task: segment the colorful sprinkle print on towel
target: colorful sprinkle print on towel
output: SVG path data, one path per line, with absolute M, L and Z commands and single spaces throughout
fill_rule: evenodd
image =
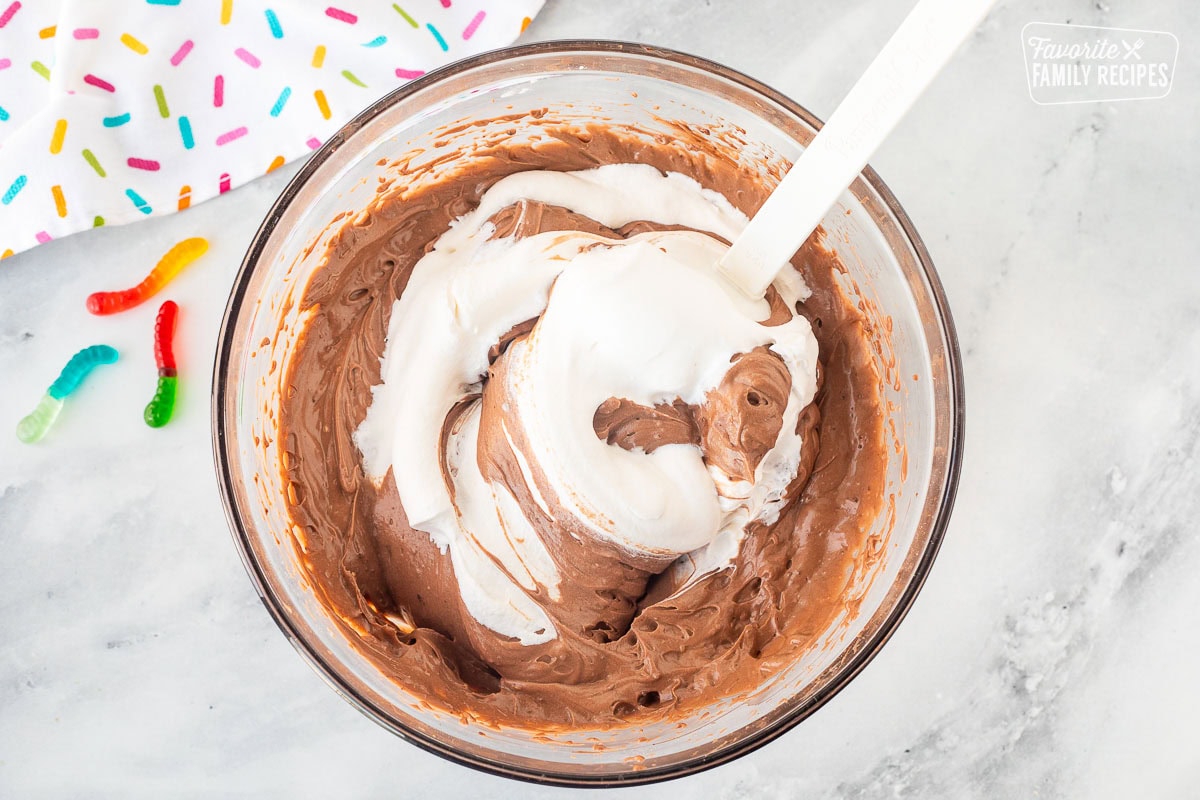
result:
M 462 57 L 513 43 L 545 0 L 263 0 L 97 0 L 85 3 L 60 0 L 0 0 L 0 258 L 96 225 L 99 218 L 112 225 L 175 212 L 234 188 L 311 152 L 360 110 L 402 83 Z

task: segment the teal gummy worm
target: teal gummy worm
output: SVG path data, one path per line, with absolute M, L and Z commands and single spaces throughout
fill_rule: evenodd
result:
M 106 345 L 95 345 L 82 349 L 73 356 L 49 388 L 48 393 L 53 398 L 61 400 L 74 392 L 88 374 L 98 365 L 115 363 L 118 358 L 118 353 L 113 347 Z
M 63 406 L 63 401 L 53 397 L 49 394 L 44 394 L 35 410 L 21 420 L 17 427 L 17 435 L 19 440 L 25 443 L 32 443 L 41 439 L 49 429 L 57 418 Z
M 17 436 L 22 442 L 31 443 L 38 441 L 46 434 L 57 418 L 62 408 L 64 399 L 76 390 L 89 373 L 98 365 L 114 363 L 118 357 L 117 351 L 109 345 L 94 345 L 80 350 L 71 358 L 39 402 L 35 410 L 21 420 L 17 427 Z

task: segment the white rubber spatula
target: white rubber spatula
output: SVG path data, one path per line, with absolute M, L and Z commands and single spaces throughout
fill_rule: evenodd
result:
M 814 230 L 837 199 L 866 165 L 867 161 L 958 48 L 977 27 L 995 0 L 920 0 L 906 18 L 720 261 L 718 268 L 747 295 L 759 299 L 781 269 Z

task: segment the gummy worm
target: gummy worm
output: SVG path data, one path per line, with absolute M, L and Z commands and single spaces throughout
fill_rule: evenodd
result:
M 136 286 L 130 289 L 118 291 L 93 293 L 87 299 L 87 307 L 90 312 L 97 315 L 103 315 L 115 313 L 129 309 L 143 302 L 158 292 L 186 266 L 204 254 L 208 248 L 208 241 L 200 236 L 180 241 L 168 251 L 146 277 Z
M 168 300 L 161 305 L 156 319 L 154 348 L 155 358 L 158 369 L 158 381 L 154 396 L 143 412 L 145 421 L 151 427 L 161 427 L 168 423 L 173 413 L 177 389 L 177 372 L 175 359 L 172 346 L 179 308 L 175 302 Z
M 17 438 L 24 443 L 32 443 L 41 439 L 53 424 L 62 409 L 63 402 L 45 393 L 34 410 L 20 421 L 17 427 Z
M 63 406 L 64 399 L 75 390 L 89 373 L 98 365 L 114 363 L 118 357 L 117 350 L 107 345 L 94 345 L 80 350 L 71 358 L 33 411 L 19 422 L 17 429 L 17 436 L 22 442 L 31 443 L 38 441 L 45 435 L 57 418 Z

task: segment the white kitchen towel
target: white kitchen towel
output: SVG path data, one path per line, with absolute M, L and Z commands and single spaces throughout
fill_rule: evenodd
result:
M 0 0 L 0 258 L 84 229 L 175 212 L 247 182 L 315 149 L 356 113 L 402 83 L 456 59 L 512 43 L 539 10 L 544 0 L 399 0 L 236 0 Z

